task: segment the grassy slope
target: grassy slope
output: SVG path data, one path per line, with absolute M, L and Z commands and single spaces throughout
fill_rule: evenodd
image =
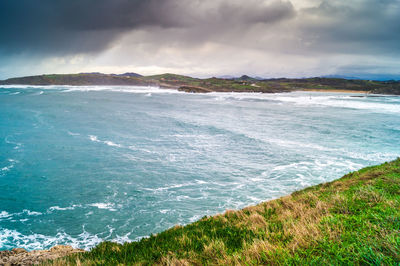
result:
M 184 226 L 177 226 L 139 242 L 127 243 L 123 245 L 107 242 L 102 243 L 88 253 L 70 257 L 54 262 L 56 264 L 79 263 L 83 265 L 102 264 L 112 265 L 121 264 L 164 264 L 175 265 L 198 264 L 314 264 L 378 264 L 399 265 L 400 261 L 400 158 L 392 162 L 372 167 L 368 167 L 346 175 L 339 180 L 311 187 L 284 197 L 237 211 L 231 211 L 211 217 L 206 217 L 194 223 Z

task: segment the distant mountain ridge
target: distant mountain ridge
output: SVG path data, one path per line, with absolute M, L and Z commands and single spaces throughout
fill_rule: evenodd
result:
M 58 74 L 42 75 L 12 78 L 0 81 L 0 85 L 11 85 L 15 84 L 24 85 L 76 85 L 74 86 L 107 85 L 146 86 L 158 86 L 164 88 L 176 89 L 188 92 L 210 92 L 214 91 L 219 92 L 256 92 L 269 93 L 286 92 L 302 90 L 335 91 L 349 91 L 364 92 L 380 94 L 391 94 L 400 95 L 400 81 L 378 81 L 355 79 L 349 79 L 329 77 L 302 78 L 292 79 L 286 78 L 264 79 L 256 78 L 245 75 L 235 78 L 217 78 L 215 77 L 203 79 L 169 73 L 149 76 L 143 76 L 137 73 L 129 72 L 122 74 L 106 74 L 94 72 L 92 73 L 66 74 Z

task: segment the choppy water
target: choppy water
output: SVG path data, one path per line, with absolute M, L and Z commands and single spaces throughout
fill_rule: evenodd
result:
M 400 157 L 400 97 L 358 98 L 348 94 L 335 94 L 311 92 L 300 92 L 285 94 L 244 94 L 230 93 L 188 94 L 154 88 L 134 87 L 51 87 L 3 86 L 0 90 L 0 250 L 21 247 L 36 249 L 48 248 L 56 244 L 71 244 L 76 247 L 89 248 L 102 240 L 131 241 L 161 231 L 174 225 L 192 222 L 204 216 L 242 207 L 281 196 L 305 187 L 338 178 L 349 171 Z

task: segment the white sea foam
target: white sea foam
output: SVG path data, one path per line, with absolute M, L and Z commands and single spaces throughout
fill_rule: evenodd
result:
M 147 96 L 151 96 L 151 94 L 179 94 L 186 93 L 181 91 L 170 89 L 163 89 L 159 87 L 151 86 L 71 86 L 69 87 L 62 87 L 64 88 L 64 92 L 74 92 L 79 91 L 84 92 L 99 91 L 114 92 L 133 93 L 140 94 L 144 94 Z
M 24 248 L 29 251 L 33 250 L 46 249 L 50 248 L 56 245 L 70 245 L 75 248 L 82 248 L 88 250 L 104 240 L 95 235 L 89 233 L 83 230 L 83 232 L 76 237 L 72 237 L 64 232 L 59 232 L 54 236 L 39 234 L 35 234 L 25 235 L 15 230 L 0 228 L 0 249 L 10 249 L 16 247 Z
M 25 209 L 21 212 L 23 213 L 30 216 L 38 216 L 43 214 L 40 212 L 33 211 Z
M 114 143 L 115 142 L 109 141 L 104 141 L 102 142 L 108 145 L 108 146 L 121 147 L 122 147 L 122 145 Z
M 4 167 L 0 169 L 0 170 L 5 172 L 8 171 L 14 167 L 14 165 L 11 165 Z
M 177 196 L 175 200 L 178 201 L 185 201 L 189 199 L 190 199 L 190 197 L 186 195 L 180 195 L 178 196 Z
M 89 135 L 89 139 L 94 142 L 104 143 L 105 144 L 109 146 L 116 147 L 122 147 L 122 145 L 114 143 L 114 142 L 107 140 L 101 141 L 103 140 L 99 140 L 97 136 L 93 135 Z
M 350 93 L 336 93 L 333 95 L 328 95 L 317 92 L 305 92 L 283 93 L 269 94 L 271 93 L 243 93 L 233 92 L 229 93 L 217 92 L 206 94 L 213 97 L 218 101 L 229 100 L 251 100 L 274 101 L 278 103 L 290 103 L 303 106 L 308 106 L 312 105 L 317 106 L 321 106 L 368 110 L 375 112 L 381 112 L 400 113 L 400 105 L 390 103 L 393 102 L 397 103 L 396 99 L 400 97 L 386 96 L 388 97 L 380 97 L 380 99 L 389 99 L 388 102 L 375 102 L 368 100 L 371 98 L 356 98 L 348 96 Z
M 96 91 L 115 92 L 130 93 L 141 94 L 145 94 L 145 96 L 150 97 L 154 94 L 185 94 L 185 92 L 172 89 L 167 89 L 161 88 L 157 86 L 109 86 L 105 85 L 93 86 L 83 86 L 61 85 L 46 85 L 42 86 L 32 85 L 1 85 L 0 88 L 9 89 L 42 89 L 37 95 L 43 94 L 42 90 L 51 91 L 51 90 L 63 92 L 92 92 Z
M 60 211 L 70 210 L 74 210 L 77 207 L 81 207 L 81 205 L 73 205 L 71 206 L 65 207 L 53 206 L 49 208 L 47 212 Z
M 163 187 L 155 188 L 142 188 L 145 190 L 156 192 L 166 191 L 177 188 L 185 187 L 190 186 L 194 186 L 198 184 L 199 183 L 186 182 L 188 183 L 177 184 Z
M 10 144 L 15 145 L 14 149 L 18 149 L 24 144 L 10 140 L 10 138 L 14 137 L 11 135 L 9 135 L 4 138 L 6 139 L 4 139 L 7 144 Z
M 273 97 L 272 99 L 278 101 L 290 103 L 294 103 L 300 105 L 310 105 L 336 107 L 343 108 L 358 109 L 369 110 L 375 112 L 381 112 L 400 113 L 400 105 L 398 105 L 382 102 L 376 102 L 370 101 L 366 98 L 361 100 L 358 98 L 346 97 L 339 95 L 335 96 L 324 96 L 311 94 L 302 96 L 303 95 L 290 96 L 290 94 L 286 96 L 282 95 Z
M 9 171 L 14 168 L 16 163 L 17 163 L 19 162 L 13 159 L 8 159 L 8 161 L 10 164 L 1 168 L 0 169 L 0 173 L 2 172 L 4 173 Z
M 115 206 L 114 204 L 110 203 L 92 203 L 94 204 L 89 204 L 89 206 L 96 207 L 99 209 L 106 209 L 112 211 L 116 211 Z
M 1 211 L 0 214 L 0 219 L 5 218 L 7 218 L 11 216 L 8 212 L 4 211 Z
M 190 219 L 189 217 L 189 222 L 192 223 L 197 221 L 203 216 L 199 215 L 196 215 L 192 216 Z
M 94 142 L 100 142 L 98 139 L 98 137 L 93 135 L 89 135 L 90 140 Z
M 5 219 L 3 218 L 10 219 L 17 219 L 17 217 L 24 216 L 38 216 L 43 214 L 40 212 L 33 211 L 26 209 L 25 209 L 20 212 L 14 213 L 9 213 L 5 211 L 0 212 L 0 219 Z

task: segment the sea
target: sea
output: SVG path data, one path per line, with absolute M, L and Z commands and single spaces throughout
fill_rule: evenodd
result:
M 349 172 L 395 159 L 400 156 L 400 97 L 343 93 L 301 92 L 268 94 L 254 93 L 220 93 L 194 94 L 150 87 L 102 86 L 0 86 L 0 251 L 20 247 L 28 250 L 47 249 L 59 243 L 88 250 L 104 240 L 119 242 L 137 241 L 178 224 L 182 225 L 194 222 L 202 217 L 222 213 L 228 209 L 238 209 L 283 196 L 306 187 L 334 180 Z

